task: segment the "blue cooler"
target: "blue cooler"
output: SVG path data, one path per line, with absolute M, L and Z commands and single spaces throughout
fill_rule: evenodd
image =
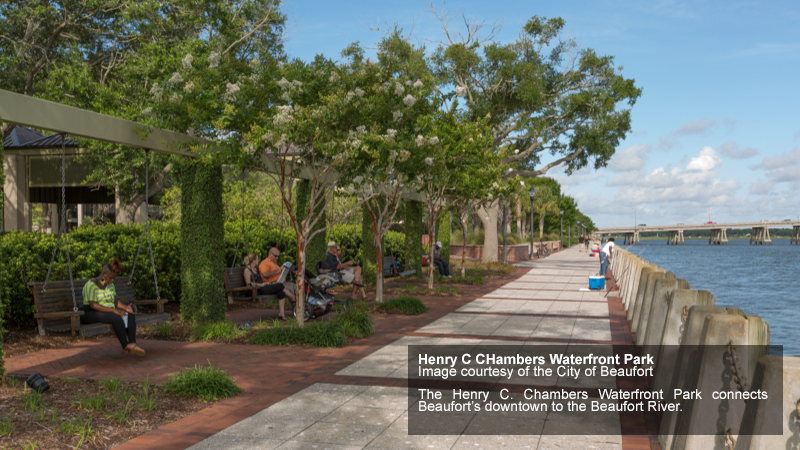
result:
M 605 276 L 600 275 L 602 276 L 590 276 L 589 279 L 589 288 L 592 289 L 602 290 L 605 289 Z

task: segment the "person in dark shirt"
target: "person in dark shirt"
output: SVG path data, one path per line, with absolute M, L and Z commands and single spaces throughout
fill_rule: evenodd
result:
M 340 274 L 342 281 L 346 284 L 351 284 L 354 286 L 350 297 L 354 297 L 357 291 L 360 295 L 362 299 L 366 298 L 362 277 L 362 267 L 355 265 L 354 261 L 350 260 L 343 263 L 340 258 L 341 254 L 341 249 L 333 240 L 328 243 L 328 252 L 326 256 L 326 260 L 323 266 L 327 269 L 336 271 Z
M 584 245 L 585 241 L 585 238 L 583 234 L 581 234 L 579 238 L 579 252 L 582 252 L 583 250 Z

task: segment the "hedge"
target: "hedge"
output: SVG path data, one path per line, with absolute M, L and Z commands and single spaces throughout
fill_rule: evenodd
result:
M 41 233 L 13 231 L 0 235 L 0 280 L 4 281 L 0 286 L 0 309 L 5 308 L 5 316 L 10 324 L 33 326 L 33 298 L 25 283 L 44 280 L 55 241 L 55 235 Z M 100 267 L 116 256 L 123 262 L 123 275 L 129 274 L 143 228 L 139 225 L 110 224 L 103 226 L 84 226 L 70 230 L 70 249 L 75 279 L 90 278 L 98 275 Z M 161 297 L 172 302 L 180 302 L 182 294 L 180 232 L 180 225 L 152 222 L 150 226 Z M 282 230 L 268 229 L 262 224 L 255 221 L 247 221 L 244 241 L 235 265 L 240 266 L 246 252 L 254 252 L 263 258 L 271 247 L 278 247 L 281 251 L 280 263 L 287 261 L 295 262 L 297 250 L 294 232 L 289 228 Z M 327 239 L 337 241 L 342 246 L 344 259 L 351 259 L 361 262 L 361 227 L 356 225 L 338 225 L 327 231 Z M 156 298 L 146 242 L 142 250 L 133 280 L 136 296 L 141 299 Z M 237 241 L 241 234 L 241 221 L 225 222 L 224 243 L 224 266 L 231 266 Z M 404 234 L 391 231 L 385 236 L 385 251 L 404 262 Z M 64 253 L 60 251 L 56 257 L 51 279 L 58 280 L 68 278 Z M 13 279 L 13 284 L 4 282 Z

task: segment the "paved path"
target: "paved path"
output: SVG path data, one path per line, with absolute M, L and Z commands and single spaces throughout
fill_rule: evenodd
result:
M 589 275 L 598 271 L 598 262 L 575 248 L 556 253 L 549 258 L 526 263 L 513 282 L 490 281 L 484 286 L 461 289 L 463 296 L 429 299 L 434 308 L 425 316 L 376 316 L 376 335 L 339 350 L 157 341 L 142 342 L 148 353 L 146 359 L 120 355 L 114 338 L 85 342 L 66 349 L 50 350 L 7 359 L 8 372 L 21 375 L 38 371 L 48 376 L 75 376 L 94 379 L 121 376 L 128 381 L 148 378 L 159 383 L 183 368 L 212 361 L 233 375 L 246 392 L 123 444 L 119 449 L 299 449 L 422 448 L 426 449 L 495 448 L 630 450 L 658 448 L 657 441 L 646 436 L 620 436 L 621 429 L 631 434 L 654 435 L 658 427 L 654 417 L 624 413 L 598 425 L 613 430 L 601 436 L 409 436 L 407 429 L 407 345 L 412 344 L 515 344 L 532 345 L 546 343 L 629 345 L 633 340 L 618 299 L 595 292 L 581 292 Z M 565 417 L 541 417 L 542 426 L 564 426 Z M 480 419 L 470 426 L 493 424 L 498 418 Z M 617 387 L 643 388 L 647 386 L 626 386 L 617 379 Z M 564 381 L 553 379 L 553 385 L 563 385 Z
M 407 396 L 408 345 L 471 345 L 480 344 L 539 345 L 546 343 L 623 345 L 632 342 L 618 298 L 605 298 L 604 293 L 580 291 L 588 285 L 588 276 L 598 271 L 597 259 L 572 249 L 524 265 L 531 269 L 517 280 L 503 285 L 384 346 L 345 367 L 323 383 L 317 383 L 195 445 L 191 449 L 299 449 L 312 448 L 338 450 L 363 449 L 467 449 L 494 448 L 628 450 L 658 448 L 654 440 L 644 436 L 622 436 L 622 431 L 654 434 L 655 417 L 607 414 L 590 417 L 586 421 L 576 422 L 574 415 L 550 412 L 534 418 L 509 417 L 498 414 L 475 414 L 457 434 L 442 436 L 409 435 L 408 414 L 409 404 L 415 402 Z M 460 434 L 466 431 L 491 430 L 521 420 L 530 425 L 534 434 L 525 436 L 479 435 Z M 597 435 L 575 436 L 546 435 L 548 430 L 577 427 L 599 431 Z M 550 380 L 537 380 L 541 386 L 581 386 L 568 379 L 554 377 Z M 612 377 L 591 388 L 614 387 L 620 383 Z M 523 379 L 506 383 L 531 384 Z

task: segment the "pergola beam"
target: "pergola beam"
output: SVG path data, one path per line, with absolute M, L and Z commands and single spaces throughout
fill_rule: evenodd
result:
M 136 122 L 49 101 L 0 89 L 0 120 L 18 125 L 46 130 L 94 140 L 103 141 L 130 147 L 145 149 L 192 158 L 198 155 L 178 148 L 185 143 L 193 143 L 206 146 L 212 143 L 184 134 L 155 128 L 148 134 L 148 127 Z

